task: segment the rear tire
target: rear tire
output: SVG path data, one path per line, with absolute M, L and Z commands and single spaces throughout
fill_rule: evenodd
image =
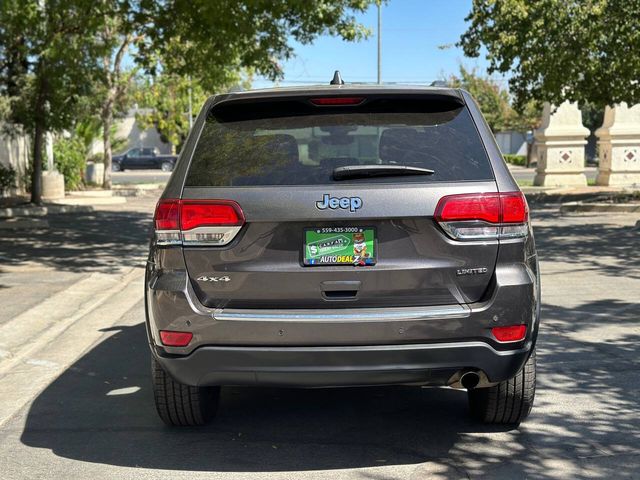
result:
M 163 162 L 161 165 L 161 170 L 164 172 L 170 172 L 172 171 L 174 167 L 173 163 L 169 162 Z
M 515 377 L 491 387 L 468 390 L 468 397 L 471 414 L 476 419 L 488 424 L 506 424 L 517 425 L 527 418 L 530 412 L 534 401 L 536 382 L 536 354 L 534 350 L 525 364 Z
M 182 384 L 172 379 L 156 360 L 152 358 L 152 378 L 155 403 L 158 414 L 165 424 L 172 426 L 202 426 L 212 420 L 216 413 L 219 399 L 220 387 L 195 387 Z

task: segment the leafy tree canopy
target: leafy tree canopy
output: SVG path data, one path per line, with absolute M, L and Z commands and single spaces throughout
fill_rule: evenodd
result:
M 510 73 L 509 87 L 519 107 L 531 100 L 546 101 L 559 104 L 568 99 L 582 103 L 590 102 L 600 107 L 625 101 L 631 104 L 640 102 L 640 85 L 638 74 L 640 70 L 640 29 L 638 25 L 639 0 L 473 0 L 473 7 L 467 19 L 470 23 L 469 29 L 462 36 L 458 44 L 467 56 L 476 57 L 480 55 L 482 46 L 486 48 L 490 72 Z
M 43 158 L 44 134 L 50 130 L 61 130 L 70 127 L 78 115 L 83 99 L 91 94 L 97 69 L 97 58 L 104 49 L 95 36 L 100 20 L 92 11 L 93 2 L 86 0 L 1 0 L 0 5 L 0 95 L 8 97 L 10 110 L 7 116 L 10 122 L 21 125 L 33 135 L 34 158 L 31 191 L 33 203 L 41 203 L 41 178 Z
M 169 143 L 175 148 L 182 144 L 189 130 L 189 120 L 188 115 L 189 95 L 191 95 L 192 107 L 195 115 L 198 111 L 208 96 L 197 82 L 193 82 L 189 78 L 175 75 L 164 74 L 152 79 L 146 79 L 136 86 L 134 98 L 145 111 L 136 115 L 137 120 L 143 128 L 156 128 L 163 140 Z
M 123 72 L 122 67 L 127 50 L 133 55 L 136 65 L 152 75 L 158 73 L 192 77 L 205 91 L 212 92 L 237 78 L 238 72 L 248 69 L 275 79 L 282 74 L 279 62 L 293 55 L 290 38 L 306 44 L 322 33 L 337 35 L 347 40 L 358 40 L 369 32 L 355 21 L 354 12 L 365 11 L 374 0 L 160 0 L 1 0 L 0 5 L 0 95 L 9 99 L 9 121 L 23 125 L 33 136 L 34 165 L 32 180 L 32 202 L 40 203 L 43 142 L 45 131 L 68 129 L 91 102 L 81 100 L 93 97 L 100 106 L 105 149 L 105 163 L 108 170 L 111 157 L 110 133 L 113 116 L 129 87 L 131 76 Z M 111 186 L 108 171 L 105 176 L 105 186 Z
M 68 127 L 77 116 L 81 98 L 91 93 L 92 77 L 97 71 L 96 55 L 100 47 L 92 36 L 98 23 L 91 11 L 92 2 L 87 0 L 70 0 L 62 2 L 3 0 L 0 4 L 0 93 L 8 98 L 11 108 L 9 119 L 24 126 L 29 132 L 34 130 L 36 123 L 42 122 L 46 128 L 61 129 Z
M 274 80 L 282 75 L 280 61 L 291 57 L 293 50 L 289 42 L 290 38 L 302 43 L 309 43 L 320 34 L 327 33 L 339 36 L 347 40 L 358 40 L 368 35 L 369 31 L 355 20 L 354 12 L 364 12 L 375 0 L 317 0 L 311 1 L 289 0 L 216 0 L 167 0 L 163 2 L 152 0 L 140 0 L 139 33 L 144 40 L 139 43 L 136 60 L 149 72 L 154 73 L 155 67 L 160 64 L 165 72 L 186 76 L 190 75 L 208 91 L 212 91 L 231 82 L 237 76 L 238 70 L 247 68 Z
M 487 77 L 479 76 L 475 69 L 469 70 L 461 65 L 459 74 L 451 76 L 447 81 L 452 87 L 467 90 L 477 101 L 484 116 L 492 131 L 518 130 L 525 131 L 534 128 L 540 121 L 541 108 L 534 102 L 529 102 L 522 108 L 520 113 L 512 107 L 509 92 L 505 89 L 501 88 L 500 84 Z

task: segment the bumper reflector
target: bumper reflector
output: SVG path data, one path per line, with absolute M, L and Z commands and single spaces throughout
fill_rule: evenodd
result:
M 511 326 L 506 326 L 496 327 L 492 328 L 492 333 L 496 340 L 502 343 L 522 341 L 526 335 L 526 325 L 515 325 Z
M 185 332 L 169 331 L 161 330 L 160 335 L 162 343 L 166 346 L 179 347 L 184 347 L 188 345 L 192 339 L 193 335 L 191 332 Z

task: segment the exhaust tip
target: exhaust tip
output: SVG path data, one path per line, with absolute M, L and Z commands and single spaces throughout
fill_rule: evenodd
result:
M 479 375 L 475 372 L 465 372 L 462 376 L 460 380 L 461 385 L 468 390 L 475 388 L 479 384 L 480 380 Z

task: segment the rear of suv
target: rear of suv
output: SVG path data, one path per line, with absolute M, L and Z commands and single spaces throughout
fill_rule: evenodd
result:
M 300 89 L 278 89 L 232 93 L 209 98 L 198 117 L 156 209 L 145 283 L 146 312 L 156 406 L 161 419 L 169 425 L 201 425 L 216 413 L 220 385 L 256 385 L 306 387 L 360 386 L 402 384 L 467 388 L 471 413 L 481 421 L 516 425 L 529 414 L 535 394 L 535 348 L 539 319 L 539 272 L 526 201 L 506 167 L 492 135 L 475 102 L 466 91 L 435 87 L 413 88 L 334 85 Z

